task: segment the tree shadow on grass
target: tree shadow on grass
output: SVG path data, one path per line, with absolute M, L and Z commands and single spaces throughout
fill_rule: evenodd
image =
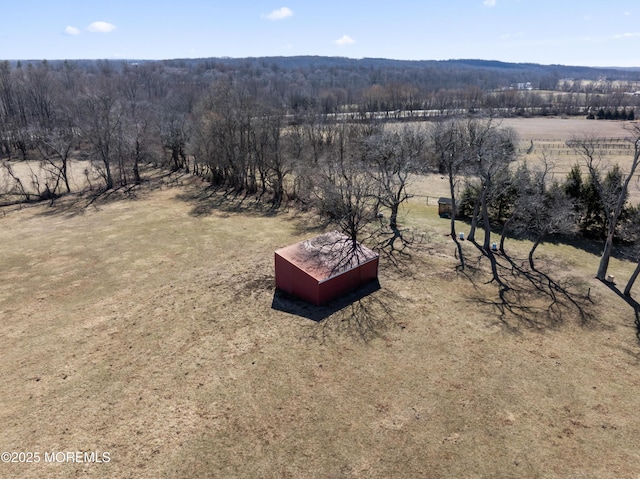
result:
M 56 197 L 54 201 L 49 202 L 49 207 L 40 211 L 37 215 L 44 217 L 55 217 L 62 216 L 70 218 L 83 214 L 91 210 L 99 211 L 101 206 L 126 201 L 134 201 L 139 199 L 141 189 L 141 185 L 125 185 L 106 190 L 102 189 L 92 190 L 85 190 L 63 195 Z M 44 205 L 43 201 L 32 205 Z
M 333 222 L 327 217 L 316 214 L 314 214 L 307 210 L 300 210 L 292 209 L 292 214 L 291 219 L 295 234 L 300 236 L 305 235 L 317 235 L 325 232 L 332 226 L 336 227 Z
M 139 184 L 132 183 L 114 187 L 110 189 L 106 189 L 99 187 L 93 187 L 59 195 L 49 201 L 48 207 L 37 214 L 45 217 L 64 216 L 69 218 L 83 214 L 90 210 L 99 211 L 102 206 L 127 201 L 134 201 L 145 198 L 152 192 L 163 188 L 180 186 L 190 179 L 186 173 L 175 172 L 171 173 L 157 168 L 145 168 L 142 180 Z M 45 204 L 45 200 L 29 204 L 37 206 Z
M 497 295 L 492 297 L 486 294 L 486 289 L 476 286 L 476 293 L 470 298 L 472 302 L 488 308 L 496 319 L 510 331 L 516 333 L 520 331 L 520 327 L 539 330 L 555 328 L 561 325 L 569 318 L 576 319 L 583 326 L 593 325 L 597 320 L 592 311 L 593 302 L 590 298 L 585 286 L 577 278 L 555 279 L 545 272 L 525 266 L 526 260 L 519 261 L 505 254 L 494 254 L 500 274 Z
M 640 342 L 640 303 L 631 297 L 626 295 L 616 287 L 615 283 L 607 281 L 600 281 L 607 287 L 625 301 L 628 305 L 632 307 L 634 312 L 634 322 L 636 330 L 636 337 Z
M 381 223 L 379 228 L 373 231 L 370 236 L 370 241 L 375 245 L 374 248 L 382 256 L 384 256 L 389 264 L 397 268 L 402 268 L 408 266 L 411 262 L 413 258 L 413 253 L 419 251 L 426 242 L 424 234 L 408 228 L 390 227 Z
M 368 342 L 379 336 L 392 325 L 397 323 L 393 313 L 394 294 L 381 288 L 379 281 L 374 280 L 343 296 L 321 306 L 314 306 L 279 290 L 275 291 L 271 308 L 311 320 L 313 323 L 308 325 L 310 332 L 308 336 L 323 343 L 335 336 L 345 336 L 359 341 Z
M 238 213 L 262 216 L 275 216 L 279 211 L 277 206 L 269 202 L 265 202 L 261 196 L 257 195 L 251 195 L 244 192 L 240 192 L 229 189 L 218 188 L 211 186 L 206 187 L 194 187 L 183 193 L 176 195 L 176 199 L 186 202 L 192 205 L 190 213 L 193 217 L 209 216 L 215 212 L 219 212 L 225 214 Z

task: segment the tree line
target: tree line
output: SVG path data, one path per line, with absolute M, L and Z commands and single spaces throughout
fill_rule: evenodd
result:
M 410 176 L 436 170 L 448 177 L 452 201 L 460 206 L 451 217 L 451 237 L 456 243 L 462 268 L 465 260 L 456 232 L 456 212 L 466 215 L 471 223 L 468 239 L 474 241 L 477 229 L 485 231 L 481 249 L 491 262 L 494 279 L 499 281 L 490 233 L 497 227 L 502 231 L 499 250 L 503 250 L 508 234 L 531 237 L 530 266 L 534 268 L 534 251 L 550 235 L 577 233 L 599 236 L 606 242 L 598 277 L 604 280 L 615 239 L 624 239 L 635 244 L 638 212 L 625 203 L 637 164 L 639 131 L 631 131 L 635 151 L 630 171 L 607 167 L 600 159 L 596 139 L 574 139 L 570 145 L 583 157 L 586 179 L 577 166 L 562 185 L 549 180 L 553 160 L 547 159 L 540 165 L 515 167 L 517 137 L 494 118 L 486 118 L 484 91 L 468 84 L 458 97 L 449 90 L 424 90 L 398 81 L 363 83 L 362 76 L 338 79 L 338 73 L 289 70 L 283 74 L 273 65 L 243 66 L 240 72 L 226 65 L 175 66 L 153 62 L 137 64 L 97 61 L 84 66 L 71 62 L 16 65 L 0 63 L 0 198 L 51 199 L 72 191 L 68 167 L 75 161 L 88 161 L 100 177 L 100 191 L 141 183 L 147 164 L 185 171 L 206 178 L 212 185 L 256 197 L 275 208 L 293 200 L 302 208 L 314 208 L 352 238 L 354 246 L 365 228 L 385 211 L 389 214 L 387 246 L 392 249 L 407 244 L 397 220 L 400 206 L 411 197 Z M 390 126 L 371 115 L 343 117 L 345 110 L 366 112 L 388 108 L 424 108 L 429 100 L 445 113 L 451 105 L 465 107 L 456 117 L 444 115 L 433 122 Z M 41 165 L 27 180 L 13 170 L 18 162 Z M 511 105 L 507 99 L 527 92 L 488 94 L 501 105 Z
M 624 107 L 621 112 L 617 108 L 613 110 L 613 112 L 609 109 L 600 108 L 595 115 L 592 111 L 587 115 L 587 119 L 608 120 L 635 121 L 635 114 L 634 110 L 627 111 Z
M 31 198 L 50 197 L 72 190 L 68 174 L 69 157 L 90 160 L 106 188 L 139 183 L 141 163 L 167 164 L 176 169 L 185 168 L 192 157 L 196 172 L 206 169 L 215 181 L 253 190 L 270 188 L 280 191 L 281 159 L 266 141 L 279 143 L 281 139 L 272 135 L 283 127 L 345 120 L 356 121 L 414 119 L 471 114 L 525 115 L 582 114 L 587 111 L 619 118 L 632 116 L 639 98 L 616 90 L 602 90 L 602 82 L 587 82 L 584 92 L 568 91 L 562 94 L 504 88 L 528 74 L 538 87 L 560 88 L 559 74 L 578 73 L 594 76 L 602 71 L 586 69 L 575 72 L 568 67 L 548 67 L 475 61 L 413 62 L 368 59 L 356 60 L 319 57 L 297 57 L 293 58 L 181 60 L 154 62 L 69 61 L 0 63 L 0 159 L 40 160 L 47 176 L 44 180 L 33 173 L 27 182 L 4 161 L 3 190 Z M 239 145 L 222 153 L 226 160 L 218 156 L 214 165 L 206 158 L 219 153 L 220 141 L 236 137 Z M 635 72 L 606 71 L 626 79 L 630 89 Z
M 431 129 L 431 144 L 440 172 L 448 176 L 452 201 L 456 206 L 451 213 L 451 237 L 456 244 L 461 268 L 465 267 L 464 253 L 456 234 L 455 218 L 458 214 L 470 220 L 469 240 L 475 243 L 476 228 L 480 226 L 484 231 L 483 252 L 489 259 L 492 266 L 493 280 L 501 284 L 494 253 L 505 253 L 505 240 L 509 237 L 524 237 L 532 240 L 528 258 L 531 270 L 535 270 L 534 253 L 541 243 L 551 237 L 568 237 L 580 234 L 584 237 L 603 241 L 604 245 L 596 277 L 603 281 L 607 279 L 609 264 L 616 243 L 623 245 L 623 254 L 638 265 L 623 292 L 627 297 L 640 271 L 638 244 L 640 229 L 640 210 L 637 205 L 628 205 L 629 192 L 640 162 L 640 127 L 634 124 L 628 127 L 627 141 L 632 145 L 630 163 L 626 168 L 605 160 L 598 138 L 591 136 L 573 138 L 566 143 L 581 159 L 562 182 L 553 179 L 553 159 L 544 154 L 542 160 L 531 166 L 526 161 L 513 165 L 516 159 L 514 133 L 494 120 L 479 120 L 471 118 L 451 120 L 438 123 Z M 491 233 L 496 230 L 500 233 L 499 243 L 490 244 Z M 463 187 L 458 199 L 458 185 Z

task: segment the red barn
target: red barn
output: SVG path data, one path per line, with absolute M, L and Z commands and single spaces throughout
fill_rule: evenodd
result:
M 364 284 L 377 278 L 379 255 L 370 249 L 358 243 L 355 247 L 348 236 L 334 231 L 279 249 L 275 251 L 275 267 L 276 287 L 283 291 L 315 305 L 322 305 Z

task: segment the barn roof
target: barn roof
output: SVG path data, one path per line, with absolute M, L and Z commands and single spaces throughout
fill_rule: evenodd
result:
M 329 279 L 375 259 L 380 255 L 359 243 L 354 247 L 350 237 L 336 231 L 332 231 L 279 249 L 275 253 L 287 260 L 320 282 Z

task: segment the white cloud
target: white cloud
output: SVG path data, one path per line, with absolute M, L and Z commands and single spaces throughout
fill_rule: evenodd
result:
M 97 21 L 90 24 L 87 28 L 88 31 L 98 33 L 108 33 L 113 31 L 117 28 L 115 25 L 105 22 L 101 21 Z
M 78 28 L 71 26 L 67 26 L 64 31 L 65 34 L 68 35 L 78 35 L 80 34 L 80 30 Z
M 497 0 L 484 0 L 483 3 L 484 6 L 488 7 L 492 7 L 496 6 Z
M 340 38 L 334 41 L 335 44 L 341 46 L 350 45 L 355 43 L 355 41 L 349 36 L 345 34 Z
M 287 7 L 283 7 L 275 10 L 268 14 L 264 15 L 264 18 L 274 21 L 282 20 L 292 16 L 293 15 L 293 11 Z
M 500 35 L 499 39 L 500 38 L 502 40 L 506 40 L 518 38 L 523 38 L 524 36 L 524 32 L 520 31 L 521 32 L 513 33 L 508 33 Z
M 640 37 L 640 32 L 636 32 L 634 33 L 626 33 L 614 35 L 614 38 L 620 39 L 623 38 L 633 38 Z

